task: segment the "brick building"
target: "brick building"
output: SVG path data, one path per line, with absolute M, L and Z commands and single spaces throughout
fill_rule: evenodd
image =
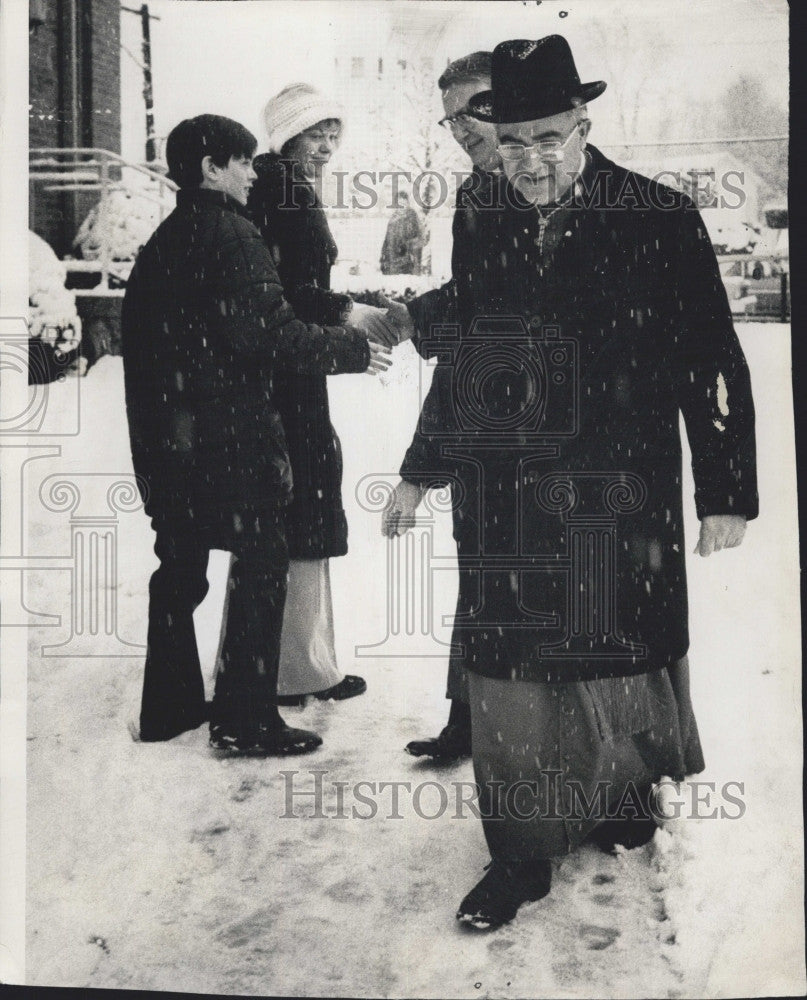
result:
M 29 0 L 29 148 L 100 148 L 120 153 L 121 144 L 120 33 L 120 0 Z M 98 197 L 97 193 L 67 192 L 47 192 L 42 184 L 31 184 L 29 226 L 50 244 L 60 257 L 68 253 L 79 225 Z

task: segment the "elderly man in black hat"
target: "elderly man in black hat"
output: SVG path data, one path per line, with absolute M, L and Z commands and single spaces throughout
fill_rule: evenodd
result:
M 689 647 L 679 417 L 682 412 L 691 449 L 701 556 L 741 544 L 747 520 L 758 516 L 753 409 L 748 369 L 735 332 L 713 251 L 697 208 L 686 196 L 618 166 L 587 142 L 590 128 L 586 105 L 605 91 L 605 82 L 581 83 L 566 39 L 556 35 L 534 41 L 504 41 L 493 52 L 491 90 L 470 99 L 468 112 L 496 126 L 507 183 L 501 205 L 480 216 L 480 230 L 459 273 L 466 275 L 441 316 L 418 300 L 389 312 L 404 334 L 412 330 L 420 351 L 437 354 L 443 413 L 418 430 L 401 468 L 402 478 L 420 486 L 451 482 L 460 577 L 452 656 L 469 672 L 474 767 L 491 861 L 485 876 L 461 903 L 456 917 L 471 928 L 492 929 L 512 919 L 520 905 L 550 892 L 552 861 L 590 838 L 606 849 L 644 844 L 655 832 L 652 787 L 663 775 L 679 780 L 705 767 L 689 695 L 687 652 Z

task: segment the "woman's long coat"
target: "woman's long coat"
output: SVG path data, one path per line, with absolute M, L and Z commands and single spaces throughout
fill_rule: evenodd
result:
M 510 185 L 494 185 L 491 204 L 466 192 L 455 220 L 454 276 L 451 283 L 410 303 L 420 353 L 439 359 L 433 382 L 400 474 L 411 482 L 451 485 L 460 568 L 460 592 L 453 641 L 463 665 L 486 676 L 554 682 L 646 672 L 683 656 L 689 647 L 679 414 L 683 413 L 692 454 L 696 513 L 758 516 L 753 407 L 748 369 L 733 327 L 717 264 L 699 213 L 685 196 L 617 166 L 590 146 L 571 203 L 543 213 L 524 205 Z
M 317 194 L 292 162 L 267 153 L 254 159 L 257 176 L 247 206 L 275 259 L 284 291 L 297 316 L 305 321 L 325 325 L 344 322 L 351 304 L 350 297 L 330 292 L 330 271 L 338 252 Z M 288 510 L 287 533 L 291 558 L 324 558 L 343 555 L 347 552 L 347 524 L 341 496 L 342 464 L 341 446 L 330 419 L 326 377 L 292 374 L 276 382 L 275 397 L 285 431 L 292 470 L 294 498 Z

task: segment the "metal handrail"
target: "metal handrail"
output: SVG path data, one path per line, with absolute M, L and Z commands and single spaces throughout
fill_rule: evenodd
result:
M 47 181 L 52 180 L 56 181 L 63 180 L 68 180 L 85 179 L 89 181 L 95 181 L 100 177 L 99 173 L 94 171 L 81 171 L 71 170 L 69 171 L 51 171 L 47 172 L 43 171 L 38 171 L 33 175 L 38 180 Z M 82 167 L 87 166 L 82 163 Z
M 38 147 L 29 150 L 29 181 L 33 183 L 46 183 L 45 191 L 100 192 L 97 210 L 100 216 L 106 201 L 112 192 L 124 190 L 159 207 L 159 222 L 174 208 L 170 195 L 178 186 L 161 171 L 149 165 L 128 161 L 119 154 L 98 147 Z M 103 240 L 96 261 L 63 261 L 68 271 L 99 271 L 101 276 L 96 289 L 108 291 L 110 274 L 117 277 L 118 268 L 113 267 L 112 248 L 109 240 Z M 124 168 L 142 175 L 155 186 L 141 190 L 127 185 L 120 179 L 110 177 L 110 169 L 118 169 L 122 172 Z
M 172 191 L 177 190 L 177 185 L 159 170 L 145 164 L 128 161 L 120 155 L 111 151 L 94 147 L 69 147 L 65 148 L 53 147 L 39 147 L 29 149 L 29 156 L 49 156 L 61 157 L 69 154 L 78 155 L 95 155 L 101 158 L 99 165 L 103 165 L 103 161 L 112 162 L 119 166 L 133 169 L 156 181 Z M 29 166 L 36 165 L 37 160 L 29 161 Z M 87 166 L 87 163 L 79 163 L 80 166 Z

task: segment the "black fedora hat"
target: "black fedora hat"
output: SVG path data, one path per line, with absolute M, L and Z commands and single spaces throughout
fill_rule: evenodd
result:
M 604 81 L 581 83 L 568 42 L 561 35 L 550 35 L 538 40 L 508 40 L 497 45 L 492 54 L 491 90 L 481 92 L 470 99 L 467 110 L 474 118 L 491 123 L 507 123 L 537 120 L 559 114 L 596 98 L 607 88 Z

